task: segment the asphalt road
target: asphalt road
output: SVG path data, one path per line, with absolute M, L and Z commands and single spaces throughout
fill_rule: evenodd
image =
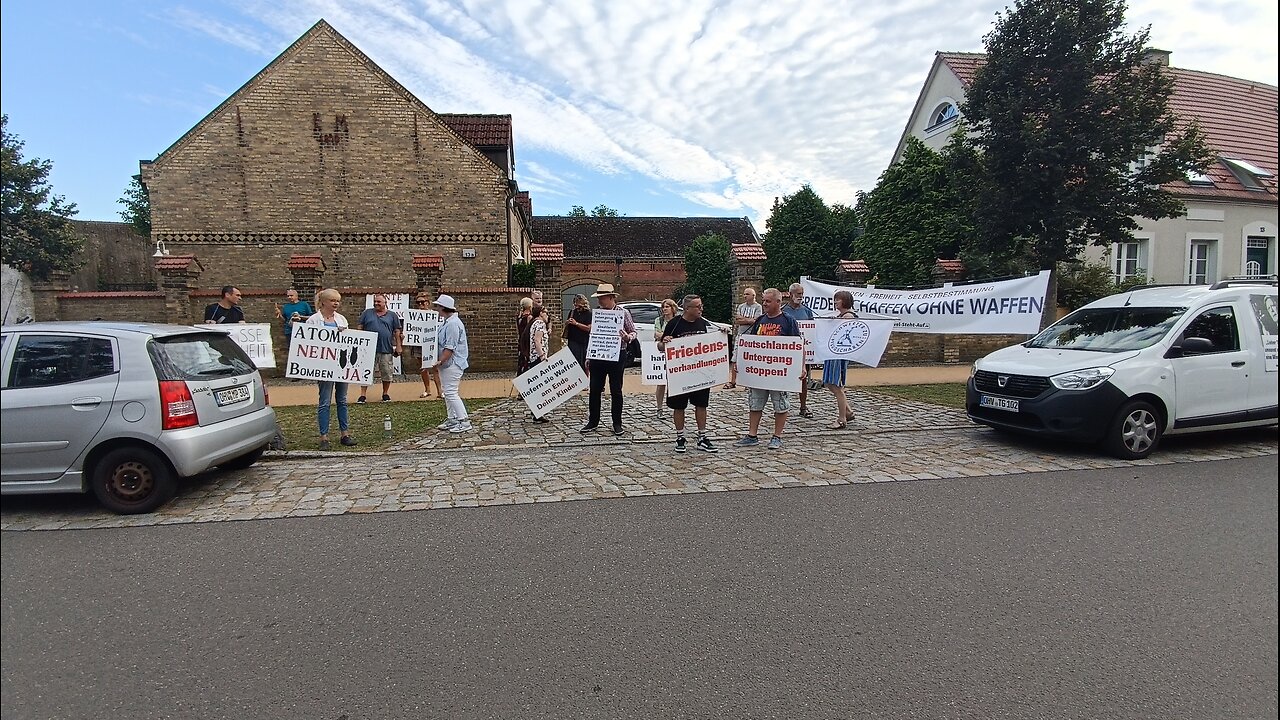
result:
M 1277 714 L 1277 470 L 1274 457 L 1094 471 L 485 508 L 102 530 L 3 533 L 1 702 L 4 720 L 26 718 L 1083 718 L 1265 718 Z

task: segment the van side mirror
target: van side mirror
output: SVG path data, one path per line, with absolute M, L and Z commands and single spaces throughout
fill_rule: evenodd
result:
M 1180 344 L 1172 346 L 1166 354 L 1166 358 L 1172 358 L 1216 352 L 1216 347 L 1212 341 L 1206 338 L 1196 337 L 1189 338 L 1184 338 Z

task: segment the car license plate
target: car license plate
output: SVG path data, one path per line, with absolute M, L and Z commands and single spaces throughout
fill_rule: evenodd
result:
M 249 400 L 251 396 L 248 385 L 240 385 L 216 391 L 214 395 L 217 405 L 222 406 L 232 404 Z
M 986 395 L 981 395 L 979 405 L 985 407 L 1007 411 L 1015 412 L 1019 411 L 1020 400 L 997 397 Z

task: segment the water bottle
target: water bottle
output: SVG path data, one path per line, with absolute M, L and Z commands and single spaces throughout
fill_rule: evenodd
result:
M 384 416 L 383 425 L 384 435 L 384 439 L 390 440 L 392 437 L 392 421 L 389 414 Z

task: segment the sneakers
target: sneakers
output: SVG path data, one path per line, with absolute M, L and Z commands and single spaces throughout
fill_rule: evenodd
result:
M 585 434 L 594 431 L 598 428 L 598 423 L 589 423 L 583 426 L 579 431 L 580 433 Z
M 383 394 L 381 400 L 383 402 L 388 402 L 392 399 L 391 398 L 388 394 Z
M 624 434 L 624 427 L 620 424 L 615 424 L 612 429 L 612 434 L 615 436 L 620 436 Z
M 344 446 L 357 446 L 357 441 L 353 438 L 349 436 L 343 436 L 340 440 L 340 444 Z
M 319 450 L 323 451 L 327 451 L 331 449 L 331 444 L 329 440 L 326 439 L 319 442 Z
M 753 447 L 759 445 L 759 439 L 755 436 L 745 436 L 733 444 L 736 447 Z
M 461 420 L 450 429 L 449 432 L 454 433 L 458 433 L 467 432 L 473 430 L 473 427 L 469 420 Z
M 696 445 L 699 450 L 710 453 L 714 453 L 718 452 L 718 448 L 714 447 L 714 446 L 708 437 L 704 436 L 698 439 Z
M 781 438 L 775 436 L 770 439 L 768 446 L 768 450 L 779 450 L 782 446 L 782 442 Z
M 437 430 L 451 430 L 454 426 L 458 424 L 458 421 L 452 418 L 448 418 L 436 427 Z
M 686 446 L 687 442 L 685 436 L 678 436 L 676 440 L 675 447 L 675 451 L 678 453 L 682 453 L 686 452 Z
M 367 401 L 366 396 L 362 395 L 360 396 L 359 396 L 356 402 L 358 404 L 365 404 Z

